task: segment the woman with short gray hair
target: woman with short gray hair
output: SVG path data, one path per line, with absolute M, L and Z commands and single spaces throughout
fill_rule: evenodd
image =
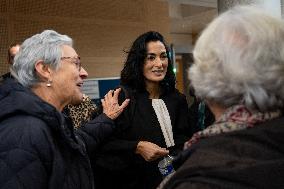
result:
M 103 113 L 74 132 L 71 120 L 61 113 L 64 107 L 68 104 L 74 105 L 79 103 L 83 100 L 83 95 L 81 90 L 84 80 L 88 75 L 86 71 L 81 64 L 80 56 L 76 52 L 72 45 L 72 39 L 66 35 L 62 35 L 52 30 L 46 30 L 41 33 L 33 36 L 25 40 L 15 58 L 15 62 L 13 66 L 12 73 L 17 80 L 7 80 L 4 84 L 0 86 L 0 103 L 1 107 L 0 116 L 0 171 L 1 175 L 0 184 L 1 188 L 6 189 L 22 189 L 26 188 L 33 189 L 94 189 L 94 180 L 90 162 L 89 155 L 93 155 L 98 145 L 110 136 L 115 126 L 114 121 L 122 112 L 127 105 L 129 100 L 125 100 L 120 106 L 118 103 L 118 96 L 120 89 L 108 92 L 102 101 Z

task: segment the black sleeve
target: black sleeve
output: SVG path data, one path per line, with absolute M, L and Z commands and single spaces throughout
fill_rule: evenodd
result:
M 98 147 L 98 146 L 110 136 L 114 129 L 115 125 L 113 120 L 109 118 L 103 113 L 98 116 L 94 119 L 87 123 L 82 127 L 75 131 L 76 135 L 80 137 L 83 140 L 87 150 L 89 154 L 92 154 Z
M 183 149 L 184 142 L 185 142 L 189 139 L 190 135 L 189 131 L 190 131 L 191 126 L 189 122 L 188 115 L 189 114 L 187 102 L 185 96 L 181 94 L 179 94 L 179 98 L 178 109 L 177 107 L 178 112 L 176 112 L 176 121 L 173 126 L 173 132 L 174 136 L 175 144 L 174 148 L 170 148 L 172 156 L 173 154 L 174 156 L 178 152 Z
M 122 87 L 122 89 L 119 95 L 119 104 L 120 104 L 127 98 L 131 99 L 128 105 L 122 113 L 115 121 L 116 128 L 115 128 L 114 132 L 107 142 L 105 142 L 101 149 L 106 152 L 116 152 L 127 151 L 131 153 L 134 153 L 136 149 L 137 145 L 139 141 L 135 140 L 126 140 L 122 137 L 125 130 L 131 127 L 133 114 L 134 114 L 136 102 L 133 94 L 128 88 L 124 87 Z
M 191 129 L 189 130 L 190 136 L 191 137 L 194 133 L 199 131 L 201 129 L 199 129 L 197 124 L 198 120 L 198 111 L 199 103 L 197 99 L 197 98 L 194 97 L 193 100 L 193 102 L 189 108 L 189 112 L 188 117 L 189 122 L 191 125 Z

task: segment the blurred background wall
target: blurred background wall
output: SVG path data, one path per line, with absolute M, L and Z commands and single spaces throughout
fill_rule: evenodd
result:
M 187 70 L 193 62 L 192 52 L 195 42 L 202 31 L 212 19 L 225 10 L 238 4 L 256 4 L 283 18 L 284 6 L 284 0 L 0 0 L 0 75 L 10 71 L 6 62 L 7 48 L 11 43 L 16 42 L 21 43 L 24 39 L 42 31 L 46 29 L 53 29 L 63 34 L 66 34 L 73 38 L 75 43 L 75 48 L 82 59 L 82 62 L 89 74 L 89 79 L 106 79 L 115 78 L 116 81 L 120 74 L 125 58 L 124 50 L 128 49 L 135 38 L 139 35 L 150 30 L 154 30 L 158 31 L 164 35 L 174 54 L 174 67 L 176 72 L 177 82 L 177 88 L 188 96 L 189 84 Z
M 41 32 L 46 29 L 52 29 L 62 34 L 66 34 L 73 38 L 75 43 L 75 48 L 82 59 L 82 63 L 89 73 L 89 77 L 116 77 L 120 74 L 125 56 L 123 50 L 128 49 L 135 38 L 142 33 L 152 29 L 161 32 L 167 39 L 170 43 L 169 16 L 168 4 L 164 1 L 150 0 L 52 0 L 0 0 L 0 74 L 6 73 L 8 69 L 6 62 L 7 47 L 13 42 L 17 42 L 21 43 L 24 39 L 36 33 Z

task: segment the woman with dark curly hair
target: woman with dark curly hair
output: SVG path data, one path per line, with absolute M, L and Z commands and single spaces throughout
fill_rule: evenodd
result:
M 116 124 L 121 126 L 112 136 L 111 140 L 105 143 L 96 159 L 95 171 L 99 189 L 116 188 L 126 189 L 131 188 L 140 189 L 145 188 L 149 189 L 157 187 L 162 178 L 157 165 L 161 159 L 169 154 L 173 155 L 182 148 L 183 144 L 189 137 L 187 136 L 189 128 L 188 117 L 188 106 L 185 96 L 179 92 L 175 87 L 176 82 L 171 61 L 169 55 L 169 51 L 165 43 L 163 36 L 157 32 L 151 31 L 140 35 L 134 42 L 129 52 L 123 69 L 121 73 L 121 87 L 125 93 L 119 96 L 122 102 L 126 97 L 130 98 L 130 102 L 124 113 L 117 118 Z M 111 177 L 111 182 L 108 181 Z

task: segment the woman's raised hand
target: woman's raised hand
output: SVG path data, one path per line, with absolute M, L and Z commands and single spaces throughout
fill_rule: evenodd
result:
M 118 97 L 119 93 L 121 90 L 121 88 L 119 88 L 115 90 L 111 90 L 103 97 L 105 98 L 101 100 L 103 109 L 103 113 L 105 113 L 109 118 L 113 120 L 117 118 L 123 111 L 125 107 L 129 104 L 130 99 L 126 99 L 120 106 L 118 102 Z

